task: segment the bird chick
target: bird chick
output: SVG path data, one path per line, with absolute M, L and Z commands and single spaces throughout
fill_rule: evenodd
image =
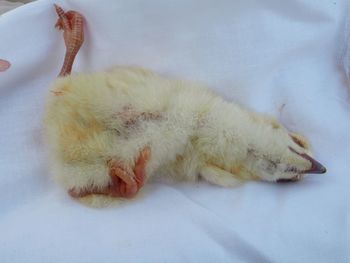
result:
M 51 151 L 51 166 L 57 180 L 73 197 L 81 197 L 96 194 L 130 198 L 136 195 L 145 182 L 157 177 L 168 177 L 179 180 L 195 181 L 201 178 L 211 183 L 226 187 L 231 187 L 248 180 L 262 180 L 271 182 L 297 180 L 309 173 L 323 173 L 327 170 L 311 157 L 310 148 L 306 140 L 302 136 L 291 133 L 276 120 L 270 117 L 249 111 L 234 103 L 226 101 L 201 84 L 180 80 L 167 78 L 145 69 L 129 67 L 117 67 L 109 71 L 87 74 L 79 74 L 69 75 L 75 54 L 70 53 L 66 58 L 60 76 L 52 85 L 48 100 L 45 119 L 45 128 L 47 141 Z M 65 32 L 65 36 L 72 34 L 75 42 L 74 31 L 83 40 L 83 35 L 75 26 L 81 27 L 81 15 L 72 11 L 65 13 L 56 5 L 59 16 L 58 24 Z M 65 37 L 66 46 L 70 46 L 69 37 Z M 82 43 L 78 43 L 76 53 Z M 67 52 L 72 52 L 72 46 Z
M 125 181 L 145 181 L 158 175 L 193 181 L 200 177 L 212 183 L 224 186 L 233 186 L 245 180 L 263 180 L 267 181 L 294 180 L 307 173 L 323 173 L 326 169 L 311 158 L 310 150 L 307 142 L 301 136 L 291 133 L 274 119 L 248 111 L 237 105 L 224 100 L 202 85 L 185 81 L 165 78 L 146 70 L 138 68 L 118 67 L 109 72 L 70 75 L 59 79 L 53 84 L 48 104 L 45 123 L 48 141 L 54 157 L 54 170 L 59 180 L 70 193 L 80 195 L 87 193 L 105 193 L 111 182 L 110 169 L 119 169 L 123 175 L 119 180 Z M 141 161 L 145 170 L 143 177 L 136 179 L 132 170 Z M 126 187 L 135 188 L 126 190 L 126 197 L 132 196 L 141 188 L 134 183 L 126 183 Z

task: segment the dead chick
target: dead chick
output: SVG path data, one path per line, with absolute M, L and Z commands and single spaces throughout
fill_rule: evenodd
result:
M 186 81 L 166 78 L 148 70 L 128 67 L 117 67 L 109 71 L 90 74 L 70 74 L 74 59 L 83 41 L 83 16 L 74 11 L 64 12 L 60 7 L 56 6 L 59 19 L 56 26 L 64 31 L 64 37 L 67 50 L 63 67 L 58 78 L 52 86 L 47 105 L 45 120 L 45 128 L 48 144 L 51 150 L 52 169 L 59 183 L 75 198 L 95 194 L 129 198 L 135 196 L 145 183 L 154 177 L 165 176 L 181 180 L 195 181 L 201 178 L 211 183 L 229 188 L 247 180 L 261 180 L 273 182 L 288 180 L 299 180 L 307 173 L 325 173 L 326 169 L 311 157 L 309 145 L 303 137 L 290 132 L 274 119 L 264 115 L 248 111 L 239 105 L 226 101 L 202 85 Z

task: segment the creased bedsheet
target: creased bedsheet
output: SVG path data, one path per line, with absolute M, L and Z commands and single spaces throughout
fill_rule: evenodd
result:
M 320 1 L 310 0 L 180 0 L 174 1 L 152 0 L 107 0 L 99 1 L 85 0 L 55 1 L 65 9 L 80 10 L 87 19 L 86 40 L 77 58 L 74 70 L 78 72 L 101 70 L 120 64 L 136 65 L 152 69 L 166 75 L 203 82 L 227 99 L 236 101 L 252 109 L 274 115 L 292 131 L 299 132 L 310 138 L 316 157 L 329 169 L 326 175 L 311 175 L 301 182 L 293 184 L 248 183 L 234 189 L 226 189 L 204 183 L 165 184 L 160 182 L 147 185 L 136 199 L 101 209 L 92 209 L 73 200 L 51 181 L 47 164 L 47 156 L 42 136 L 42 119 L 46 96 L 51 82 L 58 74 L 65 50 L 61 33 L 53 28 L 56 17 L 51 1 L 41 0 L 18 8 L 0 17 L 0 58 L 10 61 L 13 67 L 0 74 L 0 262 L 239 262 L 350 262 L 350 124 L 349 69 L 349 0 Z

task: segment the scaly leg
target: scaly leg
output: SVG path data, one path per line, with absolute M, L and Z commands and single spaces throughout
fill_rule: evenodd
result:
M 71 72 L 75 57 L 84 41 L 84 32 L 83 28 L 84 20 L 83 16 L 79 13 L 75 11 L 64 12 L 62 8 L 57 5 L 54 5 L 58 16 L 59 16 L 58 20 L 54 27 L 64 31 L 64 34 L 63 34 L 66 47 L 66 52 L 63 65 L 59 74 L 61 76 L 69 75 Z
M 93 194 L 98 194 L 107 195 L 115 197 L 121 197 L 130 198 L 136 195 L 145 182 L 145 168 L 150 156 L 150 148 L 145 148 L 140 154 L 133 169 L 124 165 L 120 160 L 113 159 L 108 162 L 109 172 L 109 176 L 111 177 L 111 181 L 109 185 L 102 189 L 98 188 L 87 189 L 81 190 L 73 188 L 68 191 L 72 197 L 78 198 Z M 64 12 L 62 8 L 56 5 L 54 6 L 59 17 L 55 26 L 60 30 L 64 30 L 64 34 L 63 34 L 66 47 L 66 52 L 64 62 L 61 70 L 59 76 L 70 75 L 75 58 L 84 40 L 84 35 L 83 28 L 84 18 L 80 13 L 73 11 Z
M 94 194 L 109 195 L 107 196 L 117 197 L 130 198 L 134 197 L 144 184 L 146 179 L 145 172 L 146 165 L 149 159 L 150 155 L 150 149 L 147 147 L 141 151 L 133 169 L 122 164 L 122 162 L 116 159 L 113 159 L 108 162 L 109 172 L 109 176 L 111 177 L 111 181 L 109 185 L 102 189 L 93 189 L 78 191 L 75 189 L 70 189 L 69 193 L 72 197 L 79 198 L 84 197 L 88 195 Z

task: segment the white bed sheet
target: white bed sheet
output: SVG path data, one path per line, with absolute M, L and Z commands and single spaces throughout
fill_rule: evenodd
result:
M 53 29 L 56 17 L 51 1 L 42 0 L 21 7 L 0 17 L 0 58 L 10 60 L 12 67 L 0 75 L 0 262 L 257 262 L 350 262 L 349 164 L 350 150 L 350 98 L 346 74 L 349 70 L 349 54 L 346 50 L 349 28 L 346 20 L 349 9 L 349 0 L 316 1 L 312 0 L 179 0 L 175 1 L 149 0 L 96 1 L 88 0 L 55 1 L 64 8 L 78 10 L 87 18 L 86 41 L 77 58 L 74 70 L 79 72 L 105 69 L 113 65 L 128 64 L 143 66 L 164 74 L 204 82 L 229 100 L 235 100 L 255 110 L 274 115 L 293 131 L 300 132 L 310 138 L 316 158 L 328 168 L 328 174 L 310 176 L 301 182 L 293 184 L 248 183 L 235 189 L 226 189 L 204 183 L 192 184 L 171 184 L 157 183 L 146 185 L 137 199 L 103 209 L 92 209 L 75 202 L 53 183 L 48 174 L 46 151 L 41 135 L 41 122 L 48 86 L 58 73 L 65 52 L 61 33 Z

